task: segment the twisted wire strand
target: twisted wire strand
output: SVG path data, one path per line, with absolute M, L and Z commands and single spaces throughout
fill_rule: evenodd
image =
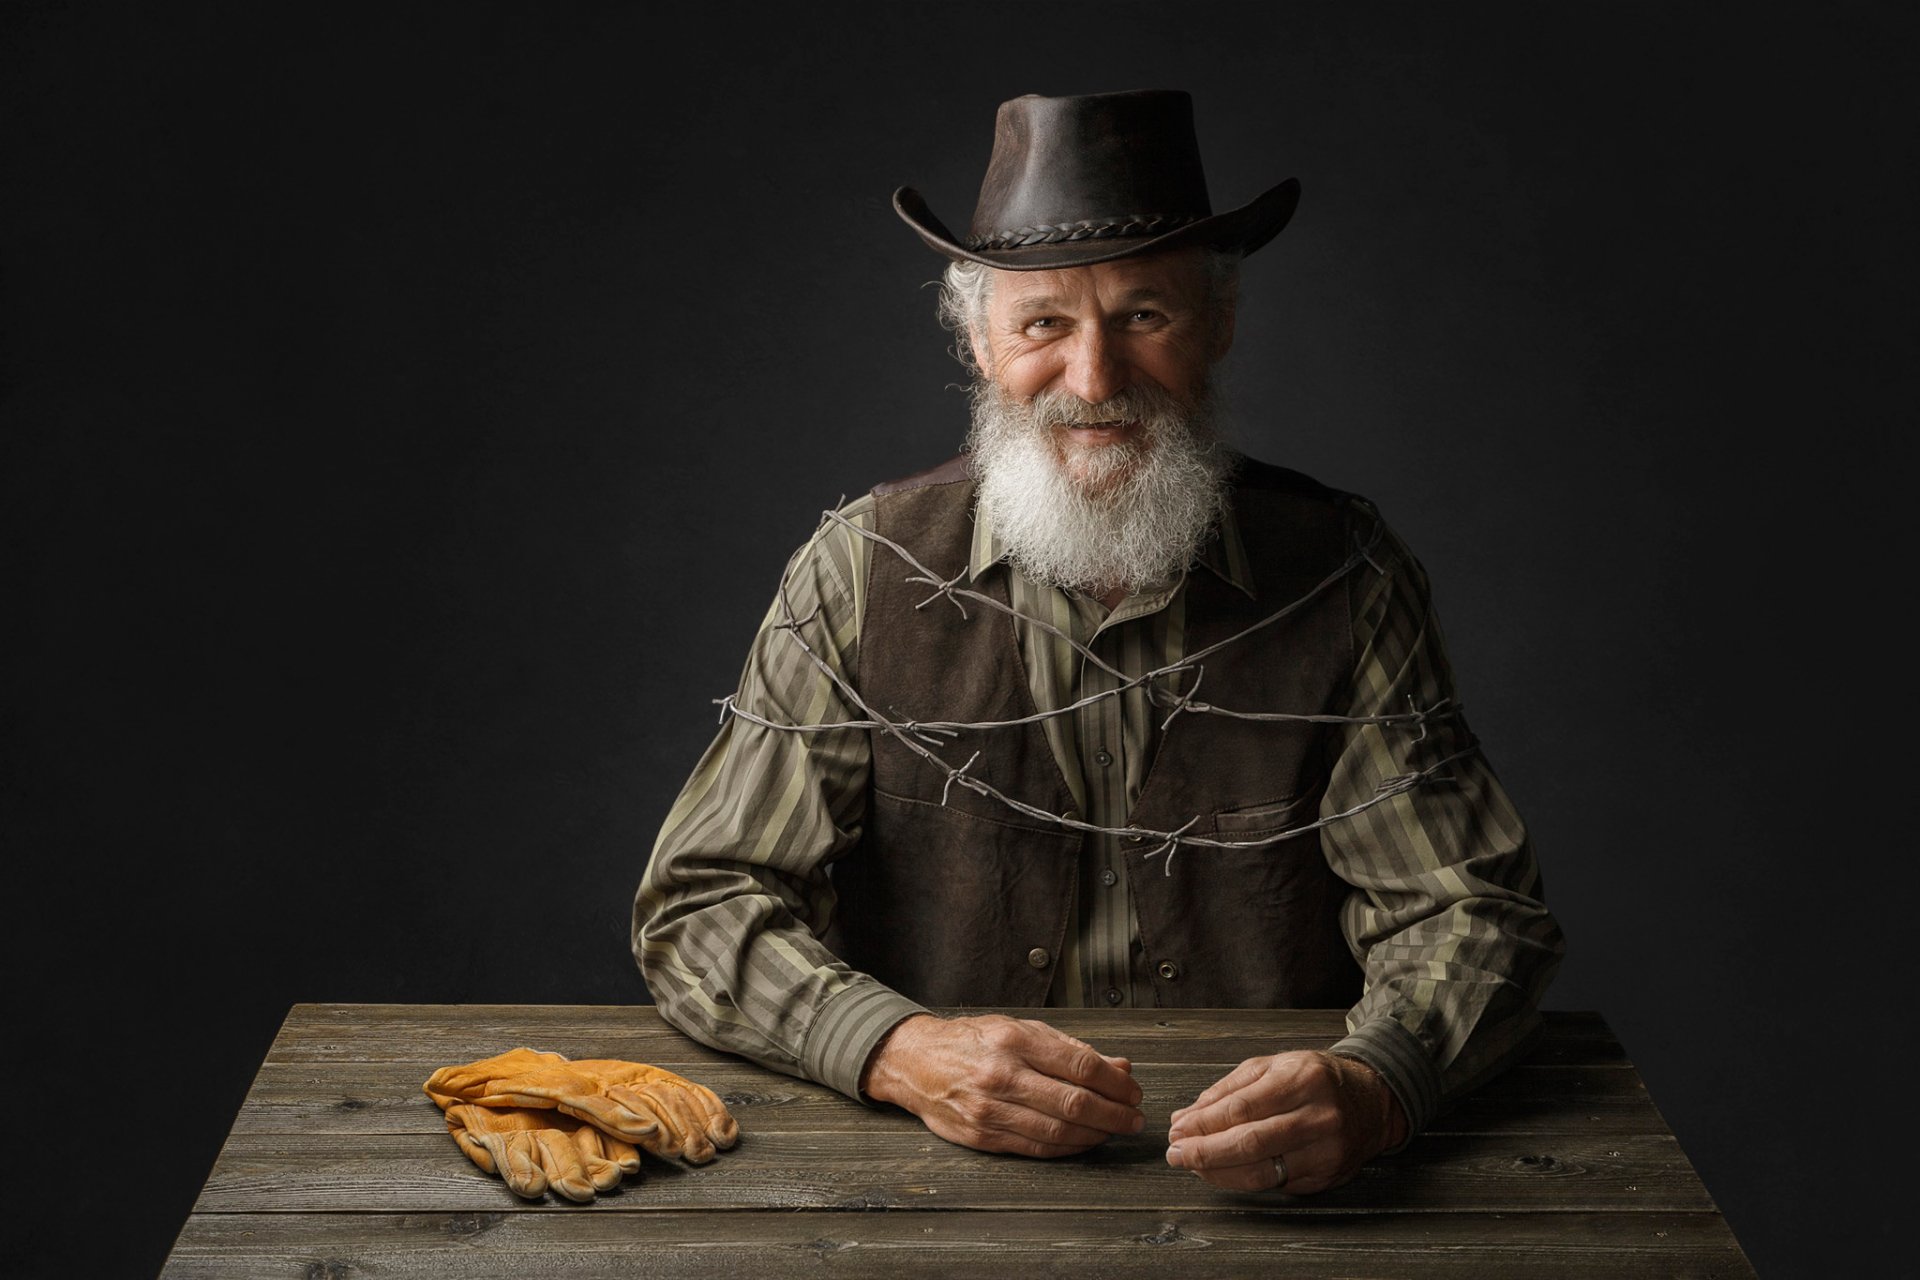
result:
M 789 589 L 799 556 L 788 562 L 777 591 L 782 618 L 772 626 L 787 633 L 810 662 L 864 718 L 811 724 L 779 723 L 738 706 L 737 692 L 716 700 L 722 723 L 730 715 L 771 730 L 802 733 L 853 729 L 884 732 L 944 775 L 941 803 L 945 807 L 956 784 L 1025 816 L 1079 832 L 1157 842 L 1146 858 L 1163 857 L 1163 874 L 1170 875 L 1174 858 L 1181 848 L 1253 849 L 1274 845 L 1348 819 L 1424 784 L 1452 779 L 1445 767 L 1479 750 L 1475 740 L 1422 769 L 1383 780 L 1371 797 L 1345 810 L 1256 839 L 1228 840 L 1189 834 L 1202 815 L 1196 815 L 1172 831 L 1102 826 L 1046 810 L 1013 797 L 967 772 L 981 754 L 976 750 L 962 765 L 953 765 L 932 750 L 963 733 L 1025 726 L 1070 713 L 1144 684 L 1153 703 L 1171 708 L 1162 730 L 1181 712 L 1263 721 L 1418 727 L 1422 742 L 1431 722 L 1460 715 L 1460 704 L 1451 698 L 1423 708 L 1373 716 L 1241 711 L 1194 699 L 1204 675 L 1202 660 L 1292 615 L 1363 564 L 1384 575 L 1371 553 L 1380 535 L 1380 526 L 1337 568 L 1301 596 L 1240 631 L 1181 660 L 1132 678 L 1060 629 L 981 592 L 957 586 L 967 570 L 942 579 L 898 542 L 850 522 L 836 510 L 827 510 L 820 528 L 829 520 L 889 550 L 916 572 L 903 580 L 936 588 L 916 609 L 944 597 L 969 618 L 958 596 L 983 604 L 1053 635 L 1122 683 L 1062 707 L 1011 720 L 979 722 L 893 720 L 874 709 L 838 669 L 819 654 L 800 632 L 819 615 L 818 605 L 803 618 L 795 612 Z M 1194 684 L 1183 694 L 1156 687 L 1151 681 L 1195 671 Z

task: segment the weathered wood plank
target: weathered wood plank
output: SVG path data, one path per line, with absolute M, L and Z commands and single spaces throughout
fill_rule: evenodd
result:
M 655 1212 L 665 1210 L 911 1208 L 1189 1211 L 1274 1204 L 1276 1196 L 1227 1193 L 1164 1164 L 1164 1136 L 1147 1133 L 1117 1139 L 1080 1156 L 1048 1162 L 969 1151 L 934 1138 L 907 1114 L 877 1114 L 863 1132 L 748 1135 L 737 1149 L 698 1169 L 648 1158 L 643 1178 L 583 1209 L 567 1205 L 563 1212 Z M 1712 1201 L 1671 1136 L 1543 1135 L 1422 1136 L 1406 1153 L 1373 1162 L 1345 1188 L 1285 1203 L 1305 1215 L 1356 1211 L 1712 1211 Z M 194 1212 L 538 1211 L 471 1166 L 445 1134 L 233 1134 L 216 1162 Z
M 652 1006 L 352 1005 L 296 1004 L 267 1055 L 267 1062 L 326 1061 L 346 1059 L 418 1062 L 432 1066 L 478 1059 L 521 1045 L 578 1057 L 606 1057 L 648 1062 L 673 1068 L 736 1060 L 695 1042 L 665 1024 Z M 1040 1017 L 1112 1054 L 1144 1061 L 1231 1063 L 1256 1055 L 1300 1048 L 1323 1048 L 1345 1035 L 1344 1014 L 1329 1010 L 1257 1011 L 1258 1026 L 1249 1026 L 1249 1010 L 965 1010 Z M 1627 1061 L 1617 1041 L 1600 1017 L 1589 1013 L 1549 1013 L 1543 1037 L 1528 1061 L 1562 1065 L 1618 1065 Z
M 1594 1280 L 1664 1280 L 1669 1277 L 1747 1277 L 1754 1273 L 1717 1214 L 1348 1214 L 1318 1218 L 1275 1213 L 1143 1212 L 1075 1213 L 657 1213 L 643 1220 L 590 1213 L 371 1214 L 353 1217 L 349 1231 L 328 1215 L 209 1215 L 190 1220 L 162 1274 L 165 1280 L 299 1280 L 367 1274 L 419 1280 L 491 1280 L 524 1276 L 688 1278 L 825 1274 L 893 1280 L 902 1273 L 975 1276 L 1017 1269 L 1022 1276 L 1242 1276 L 1255 1273 L 1318 1277 L 1386 1274 L 1485 1280 L 1508 1276 L 1590 1277 Z
M 442 1133 L 442 1117 L 419 1088 L 425 1073 L 417 1063 L 338 1061 L 323 1062 L 268 1062 L 261 1069 L 232 1130 L 236 1133 Z M 1522 1065 L 1495 1080 L 1428 1127 L 1431 1134 L 1564 1132 L 1659 1134 L 1668 1130 L 1631 1067 L 1567 1067 Z M 687 1073 L 719 1094 L 749 1133 L 870 1130 L 875 1112 L 821 1086 L 732 1060 L 699 1067 Z M 1168 1114 L 1231 1069 L 1231 1063 L 1201 1064 L 1138 1062 L 1133 1069 L 1143 1088 L 1149 1125 L 1164 1131 Z

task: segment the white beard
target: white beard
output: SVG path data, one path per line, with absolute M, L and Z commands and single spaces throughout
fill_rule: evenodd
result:
M 1043 583 L 1098 596 L 1122 587 L 1134 592 L 1164 582 L 1190 565 L 1223 511 L 1236 455 L 1214 435 L 1210 384 L 1189 405 L 1152 385 L 1130 387 L 1098 406 L 1064 392 L 1042 393 L 1025 402 L 1009 397 L 996 382 L 981 378 L 973 387 L 973 420 L 967 443 L 977 481 L 976 502 L 1023 572 Z M 1135 439 L 1116 445 L 1086 445 L 1073 440 L 1065 423 L 1137 420 L 1144 428 Z

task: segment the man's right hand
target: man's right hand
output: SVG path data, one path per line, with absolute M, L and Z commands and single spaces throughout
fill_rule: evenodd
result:
M 917 1115 L 933 1133 L 951 1142 L 985 1151 L 1053 1158 L 1085 1151 L 1113 1136 L 1142 1130 L 1141 1089 L 1131 1076 L 1128 1059 L 1109 1057 L 1042 1022 L 991 1015 L 946 1019 L 918 1013 L 897 1025 L 871 1056 L 860 1088 L 870 1098 L 899 1105 Z

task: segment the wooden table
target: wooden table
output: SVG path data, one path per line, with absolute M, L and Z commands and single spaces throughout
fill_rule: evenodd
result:
M 1528 1060 L 1436 1122 L 1402 1154 L 1376 1161 L 1344 1188 L 1301 1199 L 1224 1192 L 1163 1163 L 1168 1114 L 1245 1057 L 1286 1048 L 1327 1047 L 1344 1031 L 1338 1012 L 1214 1010 L 1049 1011 L 1053 1024 L 1133 1063 L 1145 1093 L 1146 1131 L 1072 1158 L 1047 1162 L 973 1152 L 937 1140 L 904 1111 L 866 1108 L 825 1089 L 708 1050 L 667 1027 L 651 1007 L 297 1005 L 289 1012 L 162 1274 L 166 1277 L 488 1277 L 873 1275 L 1354 1275 L 1671 1277 L 1753 1275 L 1744 1255 L 1603 1019 L 1591 1013 L 1548 1014 L 1547 1034 Z M 715 1088 L 741 1123 L 740 1146 L 698 1169 L 646 1157 L 645 1175 L 588 1205 L 520 1200 L 461 1156 L 420 1084 L 434 1068 L 524 1045 L 577 1057 L 611 1057 L 665 1065 Z

